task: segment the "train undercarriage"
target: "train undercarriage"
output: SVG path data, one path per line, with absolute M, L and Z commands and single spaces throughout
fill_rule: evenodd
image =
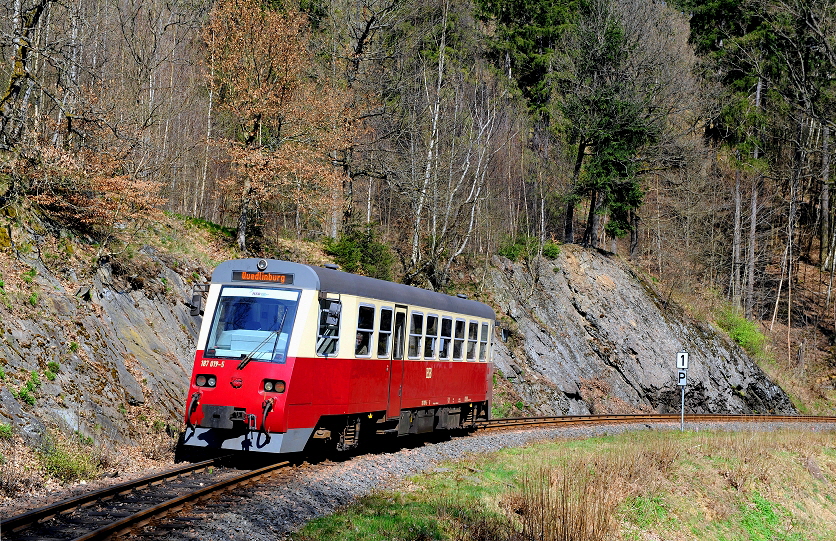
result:
M 476 402 L 471 404 L 451 405 L 404 410 L 395 418 L 386 418 L 385 412 L 367 412 L 356 414 L 323 416 L 313 429 L 297 429 L 282 433 L 265 433 L 246 423 L 235 420 L 229 424 L 213 422 L 213 426 L 203 426 L 199 424 L 186 430 L 180 437 L 175 454 L 175 461 L 194 461 L 232 452 L 277 454 L 282 453 L 314 453 L 345 452 L 357 449 L 361 446 L 370 447 L 388 437 L 394 437 L 425 434 L 441 431 L 464 430 L 475 427 L 475 422 L 489 419 L 489 402 Z

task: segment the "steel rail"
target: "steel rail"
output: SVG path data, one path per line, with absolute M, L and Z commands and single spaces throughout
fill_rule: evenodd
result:
M 253 482 L 261 478 L 272 474 L 277 470 L 287 466 L 289 462 L 285 461 L 247 472 L 235 477 L 221 481 L 190 493 L 172 499 L 121 519 L 87 534 L 76 538 L 72 541 L 91 541 L 104 539 L 125 534 L 132 529 L 145 525 L 152 520 L 160 518 L 171 512 L 180 510 L 185 506 L 196 501 L 209 498 L 214 495 L 239 486 Z
M 476 429 L 493 430 L 514 427 L 526 427 L 568 425 L 583 425 L 617 423 L 679 423 L 681 418 L 679 414 L 627 414 L 623 415 L 589 415 L 567 416 L 554 416 L 494 419 L 475 423 Z M 836 417 L 832 416 L 776 415 L 738 414 L 686 414 L 684 418 L 686 422 L 761 422 L 836 423 Z
M 85 507 L 98 501 L 106 500 L 118 494 L 122 494 L 186 474 L 190 474 L 203 469 L 216 465 L 220 459 L 214 459 L 186 465 L 180 467 L 90 492 L 73 498 L 66 499 L 51 505 L 10 517 L 0 522 L 0 531 L 9 532 L 15 532 L 35 523 L 70 510 Z

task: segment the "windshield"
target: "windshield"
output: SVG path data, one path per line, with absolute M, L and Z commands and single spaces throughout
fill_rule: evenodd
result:
M 223 287 L 214 315 L 207 345 L 204 351 L 204 357 L 242 358 L 247 357 L 253 360 L 284 362 L 298 303 L 299 292 L 291 290 L 243 287 Z

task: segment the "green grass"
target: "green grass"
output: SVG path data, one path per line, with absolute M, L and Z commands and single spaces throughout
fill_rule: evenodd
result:
M 38 458 L 45 473 L 50 477 L 64 483 L 93 478 L 98 474 L 98 466 L 91 450 L 84 448 L 88 445 L 83 441 L 81 446 L 71 444 L 67 442 L 58 441 L 48 436 L 42 443 L 38 452 Z
M 769 501 L 755 491 L 751 496 L 751 501 L 740 504 L 740 524 L 745 534 L 745 538 L 754 541 L 809 541 L 807 537 L 798 532 L 786 531 L 789 529 L 785 523 L 790 516 L 788 512 L 781 506 Z
M 640 528 L 644 529 L 655 524 L 663 522 L 667 520 L 669 514 L 661 494 L 647 496 L 638 496 L 626 499 L 622 506 L 622 511 L 626 520 L 631 522 Z
M 357 541 L 422 540 L 444 540 L 442 527 L 438 519 L 437 507 L 428 502 L 415 501 L 411 498 L 372 495 L 363 499 L 349 509 L 334 516 L 312 521 L 305 529 L 305 533 L 297 538 L 301 540 L 307 539 Z
M 766 355 L 765 350 L 766 338 L 764 334 L 759 331 L 756 324 L 744 317 L 731 307 L 725 307 L 718 312 L 717 317 L 717 322 L 720 327 L 728 333 L 731 339 L 751 355 L 756 358 L 765 360 Z
M 34 278 L 37 274 L 37 269 L 34 268 L 30 268 L 29 270 L 24 273 L 22 273 L 21 277 L 27 284 L 31 284 L 33 282 Z
M 641 431 L 574 441 L 559 441 L 464 458 L 411 479 L 405 492 L 379 492 L 337 513 L 311 522 L 292 538 L 302 541 L 348 539 L 434 539 L 460 541 L 513 541 L 525 539 L 590 541 L 663 539 L 673 541 L 697 539 L 708 541 L 822 541 L 836 538 L 836 527 L 819 509 L 836 501 L 836 435 L 832 433 L 809 433 L 786 431 L 754 433 Z M 804 463 L 813 459 L 828 478 L 828 482 L 814 480 Z
M 223 226 L 204 219 L 185 216 L 183 215 L 174 213 L 172 216 L 192 226 L 209 232 L 214 235 L 231 239 L 235 237 L 236 233 L 236 230 L 232 228 Z

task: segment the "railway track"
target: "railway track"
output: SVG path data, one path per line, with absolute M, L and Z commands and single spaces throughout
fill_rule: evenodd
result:
M 633 415 L 594 415 L 495 419 L 477 423 L 477 428 L 487 430 L 499 430 L 512 427 L 564 426 L 598 424 L 622 423 L 680 423 L 681 418 L 680 414 L 637 414 Z M 780 422 L 803 423 L 836 423 L 836 417 L 773 415 L 732 415 L 710 414 L 685 414 L 684 419 L 685 423 L 721 422 L 752 422 L 771 423 Z
M 215 497 L 229 490 L 255 482 L 287 466 L 289 462 L 281 462 L 241 473 L 220 467 L 220 458 L 181 467 L 88 493 L 0 521 L 0 535 L 4 541 L 47 541 L 58 540 L 89 541 L 115 538 L 201 501 Z
M 0 535 L 4 541 L 63 540 L 85 541 L 115 538 L 140 529 L 150 523 L 171 515 L 182 515 L 188 508 L 215 498 L 232 489 L 248 485 L 273 474 L 288 466 L 289 462 L 282 462 L 243 472 L 221 468 L 218 459 L 185 466 L 90 493 L 0 521 Z M 680 415 L 596 415 L 557 417 L 540 417 L 497 419 L 477 423 L 477 430 L 506 430 L 524 428 L 610 424 L 639 424 L 680 423 Z M 727 415 L 694 414 L 685 416 L 685 423 L 726 422 L 797 423 L 835 424 L 836 417 L 753 415 Z M 180 522 L 169 523 L 168 527 L 188 527 L 189 516 L 180 516 Z M 158 537 L 166 533 L 158 530 Z

